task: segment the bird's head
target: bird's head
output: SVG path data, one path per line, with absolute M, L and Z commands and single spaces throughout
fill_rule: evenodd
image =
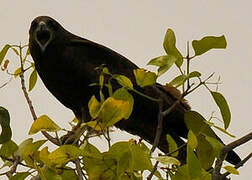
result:
M 59 23 L 52 18 L 47 16 L 40 16 L 38 17 L 37 17 L 32 21 L 29 32 L 30 37 L 30 43 L 35 43 L 39 46 L 41 51 L 44 52 L 49 44 L 54 40 L 56 36 L 56 32 L 58 31 L 61 26 Z

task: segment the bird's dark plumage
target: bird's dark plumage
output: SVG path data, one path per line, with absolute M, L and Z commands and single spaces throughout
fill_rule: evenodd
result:
M 175 88 L 167 87 L 157 84 L 153 87 L 140 88 L 136 86 L 133 70 L 138 68 L 134 63 L 112 50 L 96 43 L 77 36 L 67 31 L 56 21 L 50 17 L 45 16 L 41 16 L 34 19 L 31 25 L 29 33 L 29 47 L 38 73 L 43 82 L 50 92 L 64 105 L 72 110 L 78 119 L 87 121 L 91 120 L 88 108 L 88 102 L 93 94 L 99 96 L 99 87 L 89 86 L 90 84 L 98 82 L 99 77 L 99 73 L 93 69 L 100 66 L 104 63 L 112 74 L 121 74 L 130 78 L 137 89 L 145 94 L 156 98 L 160 98 L 161 94 L 165 94 L 166 101 L 165 108 L 171 106 L 177 99 L 176 95 L 177 91 Z M 133 134 L 138 135 L 149 142 L 153 144 L 156 132 L 158 108 L 158 104 L 137 94 L 133 93 L 135 103 L 131 117 L 129 119 L 120 121 L 115 125 L 119 128 Z M 166 134 L 170 134 L 175 140 L 180 147 L 184 142 L 181 138 L 187 138 L 188 130 L 184 122 L 184 112 L 190 108 L 185 102 L 181 102 L 164 120 L 163 129 L 160 141 L 158 147 L 164 152 L 168 152 L 168 145 L 166 139 Z M 241 160 L 234 152 L 230 152 L 227 157 L 227 161 L 236 164 Z M 181 159 L 185 160 L 185 155 L 183 150 L 180 154 Z

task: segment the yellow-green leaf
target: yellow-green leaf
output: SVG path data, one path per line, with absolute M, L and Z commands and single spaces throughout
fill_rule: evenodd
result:
M 61 146 L 49 154 L 48 157 L 49 163 L 51 167 L 62 167 L 68 162 L 75 159 L 76 158 L 80 156 L 81 156 L 82 152 L 81 151 L 78 147 L 71 145 L 63 145 Z
M 33 122 L 33 123 L 30 129 L 29 134 L 29 135 L 34 134 L 40 131 L 44 131 L 55 132 L 61 130 L 61 128 L 55 123 L 46 115 L 43 115 L 41 116 Z
M 220 93 L 211 91 L 211 93 L 213 97 L 221 112 L 224 123 L 224 127 L 226 130 L 229 126 L 231 118 L 231 113 L 228 105 L 226 100 L 222 94 Z
M 228 171 L 228 172 L 232 174 L 239 175 L 239 171 L 235 168 L 231 166 L 225 166 L 224 169 Z
M 197 112 L 195 111 L 187 111 L 184 116 L 184 119 L 186 124 L 188 128 L 188 129 L 192 130 L 195 135 L 198 136 L 200 133 L 211 137 L 216 137 L 215 133 L 214 132 L 206 122 L 207 122 L 203 116 Z
M 47 146 L 43 148 L 39 153 L 39 157 L 42 162 L 48 166 L 49 166 L 49 161 L 48 157 L 50 153 L 48 150 L 48 147 Z
M 168 29 L 165 35 L 164 42 L 163 41 L 163 46 L 167 54 L 170 55 L 174 56 L 176 59 L 176 64 L 179 68 L 181 66 L 183 62 L 183 58 L 181 54 L 177 48 L 176 47 L 176 38 L 174 33 L 172 29 Z
M 36 69 L 34 69 L 29 78 L 29 91 L 30 91 L 34 88 L 37 81 L 37 73 Z
M 178 149 L 177 145 L 174 139 L 173 139 L 168 133 L 166 137 L 169 147 L 168 145 L 169 149 L 169 153 L 174 151 Z M 174 157 L 178 156 L 178 151 L 177 151 L 173 153 L 170 155 Z
M 226 40 L 224 35 L 223 35 L 219 37 L 213 36 L 207 36 L 203 38 L 200 40 L 193 40 L 192 43 L 193 48 L 195 52 L 195 56 L 197 56 L 202 54 L 212 49 L 217 49 L 222 48 L 222 49 L 226 48 L 227 44 Z
M 129 89 L 133 89 L 133 85 L 130 79 L 127 77 L 123 75 L 113 75 L 113 76 L 121 86 L 125 87 Z
M 188 78 L 199 77 L 201 76 L 201 73 L 197 71 L 194 71 L 188 74 Z
M 101 103 L 97 100 L 95 96 L 92 96 L 91 99 L 90 99 L 88 104 L 90 116 L 94 119 L 97 118 L 98 114 L 99 116 L 99 112 L 101 105 Z
M 235 136 L 228 132 L 226 130 L 215 125 L 212 126 L 224 133 L 230 136 L 231 137 L 235 138 Z
M 193 179 L 201 176 L 202 172 L 202 169 L 200 163 L 193 150 L 190 146 L 187 146 L 187 163 L 189 172 L 191 179 Z
M 155 73 L 148 71 L 147 71 L 144 69 L 134 69 L 133 71 L 136 79 L 136 83 L 141 87 L 150 86 L 155 84 L 156 83 L 157 75 Z
M 110 98 L 106 99 L 101 108 L 99 117 L 103 120 L 102 121 L 101 123 L 104 128 L 107 127 L 114 125 L 117 122 L 128 117 L 130 109 L 130 104 L 128 101 L 120 100 L 116 100 L 116 99 L 112 97 L 108 97 Z
M 102 153 L 93 145 L 87 142 L 83 144 L 80 146 L 80 148 L 82 152 L 82 156 L 89 157 L 98 158 L 102 159 Z
M 39 161 L 39 154 L 38 149 L 48 140 L 40 140 L 38 141 L 33 143 L 27 144 L 24 148 L 23 153 L 22 151 L 22 156 L 25 161 L 27 165 L 33 167 L 35 161 Z
M 15 78 L 19 76 L 21 72 L 21 68 L 20 67 L 16 69 L 14 73 L 14 76 Z
M 0 52 L 0 66 L 3 60 L 6 55 L 7 52 L 11 46 L 8 44 L 6 44 Z
M 32 143 L 33 139 L 31 138 L 29 138 L 25 140 L 18 145 L 18 150 L 13 154 L 16 156 L 18 156 L 22 158 L 22 154 L 24 150 L 27 145 Z
M 190 131 L 189 129 L 188 136 L 188 142 L 187 142 L 189 146 L 193 149 L 194 149 L 198 146 L 198 142 L 197 138 L 191 129 Z
M 12 47 L 11 49 L 14 51 L 17 56 L 19 56 L 19 54 L 18 50 Z
M 88 126 L 97 131 L 101 131 L 102 130 L 99 122 L 97 121 L 101 121 L 99 119 L 97 120 L 93 120 L 86 123 L 82 123 L 87 126 Z
M 133 110 L 134 100 L 133 96 L 128 92 L 128 90 L 122 87 L 122 88 L 117 89 L 113 94 L 112 97 L 116 99 L 117 100 L 121 100 L 129 102 L 130 107 L 129 108 L 127 112 L 127 113 L 124 118 L 127 119 L 129 118 Z
M 186 75 L 180 75 L 176 77 L 168 84 L 175 87 L 176 87 L 176 88 L 180 86 L 186 81 L 187 77 Z
M 212 137 L 206 136 L 206 138 L 205 136 L 206 140 L 210 143 L 213 148 L 214 154 L 216 157 L 219 157 L 221 151 L 224 145 L 218 140 L 217 139 Z
M 25 180 L 28 175 L 29 177 L 30 173 L 28 172 L 18 172 L 13 176 L 11 176 L 9 180 Z
M 211 168 L 214 162 L 216 155 L 215 157 L 215 152 L 213 148 L 210 143 L 206 140 L 205 136 L 201 134 L 200 133 L 197 137 L 198 141 L 198 145 L 196 149 L 197 158 L 199 159 L 200 163 L 202 168 L 207 169 Z
M 175 165 L 180 166 L 180 161 L 173 157 L 169 156 L 158 156 L 160 157 L 155 157 L 153 158 L 165 165 L 169 165 L 167 166 L 171 165 Z

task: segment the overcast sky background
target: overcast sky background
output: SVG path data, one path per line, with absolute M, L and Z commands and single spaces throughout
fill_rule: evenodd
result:
M 26 1 L 14 0 L 10 1 L 1 1 L 0 12 L 0 49 L 6 44 L 28 44 L 28 32 L 31 21 L 37 16 L 42 15 L 52 16 L 68 30 L 75 34 L 107 46 L 127 57 L 139 66 L 152 70 L 157 69 L 145 65 L 150 59 L 164 54 L 162 44 L 166 28 L 172 28 L 175 32 L 177 39 L 177 46 L 185 55 L 186 42 L 201 38 L 207 35 L 225 35 L 228 43 L 227 50 L 213 50 L 192 61 L 192 70 L 199 70 L 205 77 L 215 71 L 215 79 L 220 75 L 223 83 L 219 88 L 229 103 L 232 114 L 232 119 L 229 131 L 238 138 L 251 132 L 251 95 L 250 91 L 252 87 L 251 74 L 252 65 L 251 44 L 252 40 L 251 1 L 203 0 L 172 1 L 168 0 L 153 1 L 147 0 L 110 0 L 104 1 L 92 0 L 54 1 L 48 0 L 40 1 L 24 0 Z M 4 88 L 0 89 L 0 105 L 8 109 L 11 116 L 11 125 L 13 132 L 13 140 L 18 143 L 27 138 L 29 129 L 33 121 L 22 93 L 19 79 L 15 79 Z M 68 123 L 73 117 L 72 112 L 59 103 L 47 90 L 39 79 L 35 88 L 30 94 L 37 115 L 47 114 L 62 127 L 69 127 Z M 193 109 L 203 114 L 207 119 L 213 110 L 218 116 L 218 109 L 205 89 L 201 88 L 200 90 L 187 97 Z M 239 169 L 241 176 L 231 176 L 238 180 L 248 179 L 251 175 L 252 159 L 245 166 Z M 119 130 L 112 134 L 113 141 L 127 140 L 133 136 Z M 242 159 L 252 150 L 252 144 L 248 143 L 236 149 Z M 10 70 L 15 70 L 18 60 L 13 54 L 9 52 Z M 162 84 L 170 81 L 175 74 L 171 72 L 158 79 Z M 0 72 L 0 86 L 10 78 L 5 73 Z M 96 144 L 104 150 L 105 142 L 101 140 L 95 140 Z M 227 143 L 235 140 L 223 134 L 222 138 Z

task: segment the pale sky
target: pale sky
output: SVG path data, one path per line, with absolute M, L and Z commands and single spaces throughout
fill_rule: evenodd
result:
M 22 1 L 18 0 L 6 1 L 2 0 L 0 8 L 0 50 L 6 44 L 28 44 L 28 32 L 31 21 L 38 15 L 47 15 L 56 19 L 68 30 L 75 34 L 110 47 L 128 58 L 139 66 L 152 70 L 156 69 L 145 65 L 150 59 L 165 54 L 162 46 L 163 38 L 167 28 L 172 28 L 175 32 L 177 39 L 177 47 L 185 54 L 186 42 L 196 39 L 200 39 L 204 36 L 209 35 L 219 36 L 225 34 L 228 45 L 226 50 L 214 50 L 203 55 L 192 62 L 192 69 L 200 71 L 205 77 L 215 71 L 216 77 L 220 74 L 222 83 L 219 88 L 220 92 L 224 94 L 229 104 L 232 114 L 232 118 L 229 131 L 238 138 L 251 132 L 251 119 L 250 114 L 252 97 L 248 90 L 252 88 L 251 74 L 252 65 L 251 44 L 252 40 L 251 1 L 247 0 L 242 1 L 214 0 L 194 0 L 180 1 L 162 0 L 158 1 L 150 0 L 113 0 L 101 1 L 95 0 L 53 1 L 49 0 L 37 1 L 28 0 Z M 33 121 L 22 93 L 19 79 L 14 79 L 4 88 L 0 89 L 0 105 L 8 109 L 11 116 L 11 125 L 13 132 L 13 140 L 18 143 L 29 137 L 28 132 Z M 73 113 L 58 102 L 48 91 L 39 79 L 35 88 L 30 94 L 37 115 L 47 114 L 62 127 L 69 128 L 68 122 L 73 119 Z M 193 109 L 203 114 L 207 119 L 213 110 L 218 116 L 218 109 L 207 92 L 202 87 L 200 90 L 187 97 Z M 242 180 L 251 177 L 252 159 L 245 166 L 239 169 L 241 176 L 232 176 L 232 179 Z M 119 130 L 112 134 L 113 142 L 133 138 L 137 138 Z M 252 144 L 248 143 L 236 149 L 237 153 L 243 158 L 251 152 Z M 10 69 L 14 71 L 18 61 L 13 54 L 9 52 Z M 169 72 L 158 80 L 162 83 L 166 83 L 174 77 L 174 73 Z M 0 87 L 9 77 L 6 73 L 0 72 Z M 93 141 L 103 150 L 106 144 L 102 139 Z M 221 138 L 227 143 L 235 140 L 221 133 Z M 41 137 L 35 135 L 34 138 Z

